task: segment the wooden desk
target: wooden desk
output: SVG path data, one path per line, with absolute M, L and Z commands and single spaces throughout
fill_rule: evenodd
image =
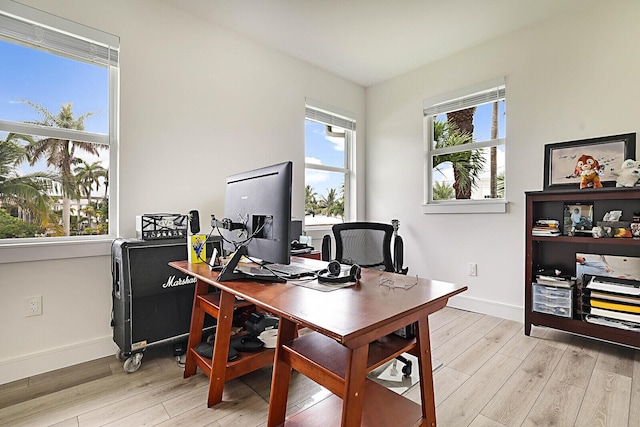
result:
M 372 426 L 435 425 L 435 408 L 428 322 L 428 315 L 444 307 L 450 297 L 465 291 L 466 287 L 421 278 L 411 289 L 390 288 L 379 285 L 380 276 L 384 275 L 410 283 L 416 278 L 364 269 L 359 284 L 327 293 L 291 284 L 275 284 L 245 281 L 216 282 L 217 273 L 211 273 L 205 264 L 192 264 L 182 261 L 169 264 L 198 279 L 184 377 L 194 375 L 197 366 L 203 365 L 210 378 L 209 407 L 221 401 L 223 385 L 226 379 L 265 363 L 264 359 L 246 361 L 241 369 L 226 363 L 229 340 L 220 338 L 229 336 L 236 295 L 280 317 L 279 331 L 272 382 L 268 426 L 276 426 L 285 422 L 287 397 L 291 368 L 295 369 L 327 388 L 335 395 L 286 419 L 286 425 L 315 425 Z M 418 355 L 422 407 L 367 379 L 365 373 L 406 351 Z M 212 362 L 209 371 L 194 349 L 201 339 L 202 309 L 197 307 L 208 306 L 207 298 L 215 300 L 218 322 Z M 393 336 L 381 339 L 396 330 L 413 322 L 418 324 L 416 340 L 406 340 Z M 297 324 L 319 332 L 295 338 L 295 332 Z M 208 295 L 209 284 L 221 290 L 218 299 Z M 297 258 L 297 262 L 317 264 L 316 260 Z

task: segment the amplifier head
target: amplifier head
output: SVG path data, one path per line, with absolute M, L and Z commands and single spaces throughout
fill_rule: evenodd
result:
M 188 225 L 188 215 L 176 214 L 163 214 L 145 214 L 136 216 L 136 238 L 144 240 L 172 239 L 186 237 Z

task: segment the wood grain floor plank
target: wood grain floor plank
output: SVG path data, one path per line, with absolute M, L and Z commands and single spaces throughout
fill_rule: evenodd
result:
M 151 426 L 156 425 L 164 421 L 170 420 L 170 417 L 161 403 L 157 404 L 139 411 L 117 420 L 103 425 L 105 427 L 120 427 L 143 426 Z
M 188 392 L 195 388 L 202 387 L 202 380 L 185 380 L 181 377 L 173 377 L 172 379 L 164 383 L 162 387 L 155 387 L 147 389 L 136 395 L 111 403 L 79 416 L 79 421 L 81 425 L 103 425 L 117 420 L 125 416 L 136 413 L 142 409 L 146 409 L 167 399 L 167 396 L 176 396 L 179 394 Z
M 640 352 L 636 351 L 634 357 L 633 374 L 632 381 L 631 398 L 631 402 L 629 410 L 629 426 L 640 426 L 640 405 L 634 403 L 636 402 L 640 402 Z
M 429 322 L 430 332 L 432 333 L 436 330 L 450 323 L 456 321 L 460 317 L 466 313 L 466 311 L 455 309 L 448 307 L 446 307 L 429 316 Z
M 544 334 L 544 330 L 540 328 L 532 328 L 531 336 L 527 336 L 523 333 L 514 335 L 499 351 L 499 353 L 504 355 L 522 360 L 524 360 L 538 343 L 539 341 L 538 337 Z
M 621 346 L 615 345 L 610 345 L 605 348 L 599 353 L 595 367 L 597 369 L 606 371 L 629 377 L 632 377 L 633 373 L 634 357 L 636 350 Z
M 459 356 L 452 361 L 449 366 L 453 369 L 471 375 L 475 372 L 494 355 L 517 333 L 522 332 L 522 325 L 516 322 L 504 320 L 493 326 L 491 324 L 487 325 L 488 332 L 466 350 Z
M 477 416 L 490 399 L 497 393 L 522 362 L 517 359 L 500 354 L 496 354 L 479 370 L 436 407 L 438 425 L 447 426 L 468 426 Z
M 457 371 L 446 366 L 444 366 L 435 371 L 434 376 L 434 394 L 436 406 L 447 398 L 466 381 L 470 378 L 470 375 Z M 421 404 L 420 390 L 418 384 L 417 384 L 402 395 L 419 404 Z
M 26 380 L 26 387 L 15 388 L 9 393 L 0 393 L 0 408 L 2 408 L 52 393 L 81 384 L 111 375 L 111 371 L 105 362 L 105 358 L 101 358 L 96 360 L 38 375 L 31 377 Z M 18 383 L 23 386 L 23 381 Z
M 189 391 L 172 396 L 168 396 L 162 402 L 167 412 L 172 418 L 189 411 L 200 406 L 206 407 L 207 403 L 208 386 L 208 382 L 206 378 L 203 374 L 198 374 L 201 380 L 201 385 L 197 385 Z M 235 379 L 226 383 L 223 392 L 223 401 L 229 404 L 237 403 L 241 405 L 243 400 L 255 395 L 254 391 L 239 379 Z
M 0 407 L 4 407 L 3 404 L 3 398 L 11 393 L 15 393 L 17 391 L 28 387 L 29 378 L 26 378 L 18 380 L 3 384 L 0 385 Z
M 470 329 L 476 330 L 485 333 L 490 333 L 492 329 L 499 325 L 503 321 L 502 319 L 487 315 L 483 315 L 483 317 L 479 319 L 470 326 Z
M 446 365 L 450 363 L 462 354 L 485 336 L 481 332 L 470 329 L 467 329 L 458 333 L 454 336 L 450 337 L 447 342 L 443 343 L 432 350 L 433 357 L 441 361 Z
M 631 391 L 631 378 L 602 370 L 598 369 L 594 369 L 592 377 L 587 389 L 576 421 L 575 426 L 580 427 L 589 427 L 596 426 L 609 427 L 632 426 L 628 423 L 629 417 L 629 410 Z
M 229 392 L 225 389 L 223 396 L 223 401 L 214 407 L 210 408 L 206 407 L 206 390 L 205 390 L 203 403 L 177 415 L 172 416 L 170 420 L 157 424 L 164 427 L 167 426 L 175 427 L 182 426 L 194 427 L 201 426 L 220 425 L 216 422 L 235 413 L 242 414 L 246 412 L 252 413 L 265 408 L 268 410 L 268 405 L 261 397 L 254 393 L 243 394 L 250 389 L 239 380 L 234 380 L 233 390 Z
M 573 426 L 580 408 L 581 403 L 585 393 L 585 390 L 566 383 L 550 379 L 540 394 L 533 407 L 520 427 L 542 427 Z
M 451 322 L 433 332 L 430 336 L 431 346 L 433 350 L 444 344 L 449 342 L 453 338 L 457 336 L 461 333 L 469 330 L 472 325 L 484 316 L 476 313 L 464 312 L 455 322 Z
M 551 378 L 565 384 L 574 386 L 582 389 L 586 389 L 590 380 L 592 372 L 595 366 L 597 358 L 597 354 L 592 351 L 586 350 L 581 346 L 577 346 L 569 344 L 556 368 L 552 374 Z
M 62 421 L 58 423 L 52 424 L 48 427 L 79 427 L 77 417 L 73 417 L 73 418 L 65 420 Z
M 469 426 L 470 427 L 505 427 L 504 425 L 497 422 L 488 418 L 481 414 L 479 414 L 473 421 Z
M 550 329 L 546 329 L 541 338 L 546 345 L 552 346 L 562 350 L 565 350 L 574 337 L 574 335 L 564 331 L 552 329 L 548 328 Z
M 52 424 L 78 415 L 114 401 L 118 401 L 152 387 L 162 386 L 167 376 L 156 364 L 144 364 L 139 371 L 130 375 L 123 373 L 76 386 L 14 405 L 0 410 L 0 426 L 11 426 L 18 422 L 25 422 L 45 417 L 50 419 Z
M 562 356 L 563 351 L 540 342 L 529 355 L 494 397 L 490 400 L 481 413 L 486 416 L 507 426 L 520 426 L 544 387 Z

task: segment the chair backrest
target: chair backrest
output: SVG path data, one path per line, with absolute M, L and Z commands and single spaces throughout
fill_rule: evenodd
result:
M 335 224 L 332 228 L 336 245 L 336 260 L 344 264 L 357 264 L 362 267 L 371 268 L 393 272 L 394 268 L 391 252 L 391 241 L 394 231 L 394 227 L 390 224 L 367 222 L 349 222 L 347 223 Z

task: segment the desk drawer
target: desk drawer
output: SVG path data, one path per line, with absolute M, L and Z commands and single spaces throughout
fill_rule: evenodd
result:
M 536 284 L 534 282 L 533 287 L 533 296 L 532 311 L 570 318 L 572 317 L 572 288 L 562 288 Z

